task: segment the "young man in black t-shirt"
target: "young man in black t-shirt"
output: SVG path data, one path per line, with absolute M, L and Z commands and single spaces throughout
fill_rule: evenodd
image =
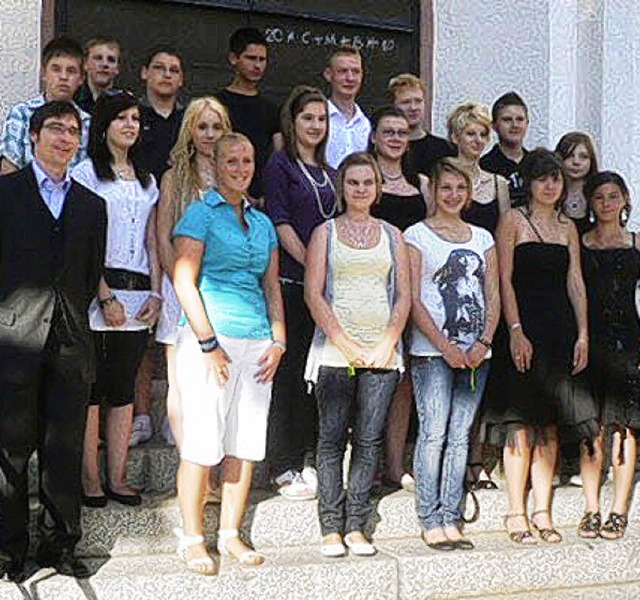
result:
M 511 203 L 513 207 L 522 205 L 526 200 L 522 185 L 522 180 L 517 170 L 520 163 L 528 151 L 522 146 L 527 133 L 529 123 L 527 106 L 519 95 L 513 91 L 500 96 L 493 105 L 492 110 L 493 129 L 498 136 L 498 143 L 485 155 L 480 159 L 480 167 L 486 171 L 498 174 L 508 179 Z
M 262 170 L 274 148 L 281 148 L 278 106 L 260 94 L 259 87 L 266 72 L 268 49 L 265 37 L 259 30 L 252 28 L 240 28 L 233 33 L 229 41 L 229 62 L 234 72 L 234 79 L 225 89 L 216 94 L 219 100 L 224 103 L 228 110 L 234 131 L 245 134 L 251 141 L 255 150 L 255 174 L 249 190 L 251 196 L 258 200 L 263 197 Z
M 388 88 L 394 105 L 404 113 L 410 127 L 410 144 L 408 156 L 408 176 L 413 176 L 419 173 L 429 176 L 435 162 L 444 157 L 457 155 L 456 149 L 446 139 L 433 135 L 425 129 L 425 84 L 416 76 L 408 73 L 404 73 L 394 77 L 389 81 Z

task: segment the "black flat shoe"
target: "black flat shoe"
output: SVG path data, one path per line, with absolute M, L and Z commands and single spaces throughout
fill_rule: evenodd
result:
M 27 577 L 24 567 L 24 565 L 14 561 L 2 561 L 0 564 L 0 581 L 4 581 L 14 583 L 23 583 Z
M 131 494 L 121 494 L 114 492 L 110 489 L 106 489 L 105 494 L 106 498 L 127 506 L 139 506 L 142 502 L 142 498 L 139 493 Z
M 107 495 L 93 496 L 88 496 L 82 493 L 82 497 L 81 501 L 83 506 L 91 508 L 104 508 L 107 504 Z
M 421 537 L 424 543 L 430 548 L 434 550 L 441 551 L 452 551 L 457 549 L 457 543 L 449 540 L 444 540 L 437 542 L 429 543 L 426 538 L 425 532 L 421 532 Z
M 59 555 L 51 555 L 39 553 L 36 557 L 36 562 L 42 567 L 52 567 L 59 575 L 74 577 L 80 579 L 86 579 L 90 577 L 91 573 L 88 567 L 82 561 L 75 557 L 71 551 L 67 550 L 63 550 Z
M 464 550 L 473 550 L 475 547 L 472 541 L 466 538 L 461 539 L 454 542 L 456 544 L 457 548 L 457 549 Z

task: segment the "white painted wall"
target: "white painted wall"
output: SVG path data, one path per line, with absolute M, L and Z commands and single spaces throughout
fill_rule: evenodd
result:
M 40 47 L 41 0 L 0 0 L 0 121 L 3 121 L 8 107 L 14 103 L 37 94 L 38 90 L 38 71 Z
M 640 34 L 640 2 L 636 0 L 494 0 L 490 3 L 481 3 L 476 0 L 433 0 L 435 20 L 433 131 L 444 135 L 446 116 L 454 105 L 469 98 L 489 105 L 501 94 L 511 89 L 518 91 L 529 105 L 531 124 L 526 146 L 544 145 L 553 148 L 561 135 L 570 130 L 587 131 L 592 135 L 599 149 L 601 168 L 620 170 L 630 186 L 634 203 L 639 207 L 632 215 L 631 227 L 640 230 Z

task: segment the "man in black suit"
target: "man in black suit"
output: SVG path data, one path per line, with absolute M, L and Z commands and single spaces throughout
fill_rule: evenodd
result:
M 33 162 L 18 172 L 0 178 L 0 576 L 15 581 L 22 580 L 29 540 L 28 531 L 29 509 L 28 505 L 27 464 L 32 453 L 37 449 L 40 469 L 39 496 L 42 509 L 38 522 L 39 538 L 36 560 L 40 565 L 53 567 L 63 575 L 88 576 L 86 567 L 72 555 L 80 536 L 80 486 L 83 438 L 87 404 L 95 368 L 87 315 L 88 306 L 97 289 L 103 266 L 106 230 L 106 210 L 100 198 L 70 178 L 67 169 L 79 146 L 81 131 L 80 114 L 70 102 L 55 101 L 38 108 L 30 119 L 30 135 L 35 157 Z

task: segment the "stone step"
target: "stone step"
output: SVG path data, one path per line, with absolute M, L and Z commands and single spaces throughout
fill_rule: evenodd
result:
M 603 540 L 587 541 L 580 539 L 572 529 L 563 529 L 564 541 L 557 545 L 541 543 L 532 549 L 519 546 L 508 540 L 504 533 L 479 533 L 472 537 L 477 549 L 472 551 L 438 552 L 427 548 L 419 538 L 388 539 L 378 542 L 379 555 L 371 558 L 326 559 L 320 556 L 318 545 L 264 550 L 267 561 L 262 567 L 242 567 L 224 557 L 218 577 L 204 577 L 186 572 L 182 562 L 174 555 L 165 554 L 94 559 L 87 561 L 98 572 L 86 582 L 53 575 L 50 570 L 42 570 L 35 574 L 21 587 L 0 583 L 0 600 L 35 598 L 39 600 L 121 600 L 254 599 L 259 600 L 348 598 L 353 599 L 450 600 L 456 598 L 578 599 L 637 598 L 640 587 L 640 528 L 634 522 L 623 540 L 612 542 Z
M 578 537 L 573 528 L 561 530 L 565 540 L 560 544 L 548 544 L 541 542 L 533 548 L 519 546 L 510 541 L 504 533 L 481 533 L 471 536 L 477 548 L 473 551 L 440 552 L 428 549 L 420 539 L 414 538 L 381 541 L 378 546 L 381 553 L 395 558 L 398 564 L 399 586 L 398 597 L 404 600 L 445 600 L 461 598 L 486 598 L 492 595 L 520 598 L 515 594 L 537 592 L 543 598 L 557 598 L 554 590 L 587 588 L 597 585 L 616 586 L 627 582 L 634 583 L 637 591 L 640 580 L 640 528 L 634 522 L 625 538 L 616 542 L 604 540 L 586 541 Z
M 265 552 L 266 562 L 259 567 L 241 567 L 234 561 L 224 557 L 218 576 L 210 577 L 189 573 L 179 558 L 169 555 L 117 558 L 106 561 L 87 561 L 92 569 L 99 568 L 95 576 L 83 581 L 51 574 L 51 570 L 41 570 L 20 586 L 0 582 L 0 600 L 22 600 L 26 597 L 41 600 L 170 600 L 245 600 L 251 598 L 258 600 L 325 600 L 333 597 L 354 600 L 391 600 L 397 598 L 398 576 L 396 560 L 383 554 L 365 559 L 348 557 L 340 560 L 322 558 L 316 548 L 270 550 Z
M 154 554 L 174 551 L 176 542 L 172 531 L 182 523 L 175 495 L 167 493 L 160 495 L 145 495 L 142 506 L 134 508 L 111 502 L 103 509 L 83 509 L 83 537 L 78 546 L 78 551 L 82 556 L 97 557 Z M 250 503 L 242 529 L 246 537 L 259 549 L 314 545 L 319 542 L 321 536 L 316 501 L 292 502 L 259 489 L 254 489 L 251 494 Z M 419 537 L 420 530 L 416 516 L 413 495 L 402 490 L 380 498 L 368 528 L 376 542 L 400 538 Z M 467 533 L 472 536 L 484 532 L 503 532 L 502 516 L 506 513 L 506 494 L 502 491 L 485 491 L 478 494 L 481 507 L 480 520 L 466 527 Z M 554 516 L 556 526 L 574 529 L 582 516 L 583 504 L 581 490 L 574 488 L 561 488 L 555 491 Z M 208 504 L 205 514 L 205 529 L 213 540 L 218 527 L 219 506 Z M 629 515 L 632 522 L 640 522 L 640 485 L 635 492 Z M 612 494 L 612 485 L 608 484 L 602 489 L 603 506 L 608 507 Z M 36 511 L 37 503 L 34 498 L 32 508 Z
M 604 600 L 637 600 L 640 596 L 640 581 L 634 581 L 632 582 L 582 587 L 566 588 L 560 588 L 538 592 L 526 592 L 519 594 L 511 594 L 513 593 L 484 596 L 482 600 L 506 600 L 510 599 L 521 600 Z

